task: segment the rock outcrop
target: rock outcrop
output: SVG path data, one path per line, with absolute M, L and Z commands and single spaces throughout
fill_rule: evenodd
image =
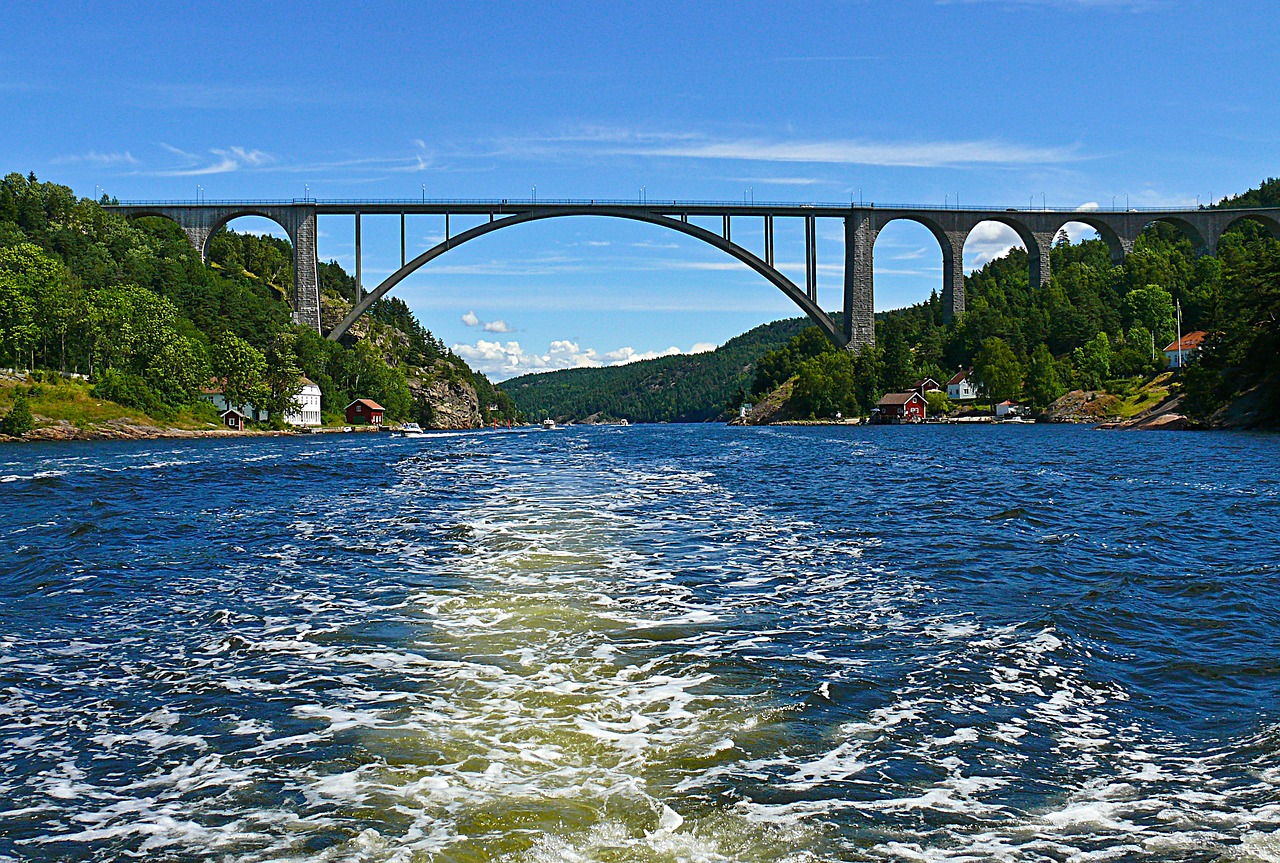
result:
M 409 377 L 408 384 L 415 403 L 418 420 L 425 428 L 448 430 L 475 429 L 483 424 L 476 391 L 470 382 L 451 375 Z
M 766 425 L 794 419 L 789 409 L 789 403 L 795 378 L 785 382 L 759 400 L 745 417 L 736 417 L 730 421 L 729 425 Z

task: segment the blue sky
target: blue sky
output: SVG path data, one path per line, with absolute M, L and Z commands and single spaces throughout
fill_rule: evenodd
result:
M 125 199 L 205 198 L 385 197 L 541 197 L 688 199 L 932 203 L 1069 206 L 1190 204 L 1242 190 L 1277 172 L 1280 114 L 1276 4 L 1166 0 L 974 0 L 848 3 L 496 3 L 12 4 L 0 40 L 0 149 L 4 170 L 31 171 L 91 196 L 100 188 Z M 779 292 L 719 252 L 659 227 L 574 218 L 517 227 L 449 252 L 396 291 L 444 341 L 495 378 L 537 368 L 615 362 L 668 351 L 706 349 L 758 323 L 798 313 Z M 877 308 L 892 308 L 923 299 L 941 283 L 939 250 L 923 227 L 895 222 L 876 245 Z M 366 218 L 364 272 L 369 287 L 399 264 L 398 220 Z M 838 308 L 843 253 L 839 223 L 819 224 L 820 301 Z M 352 268 L 352 220 L 322 219 L 320 255 Z M 797 282 L 803 278 L 802 226 L 779 223 L 777 259 Z M 1014 242 L 1005 230 L 984 226 L 968 241 L 966 264 L 978 266 Z M 423 250 L 444 232 L 439 219 L 410 219 L 410 249 Z M 280 232 L 261 220 L 245 219 L 235 229 Z M 734 237 L 759 233 L 759 225 L 743 224 Z

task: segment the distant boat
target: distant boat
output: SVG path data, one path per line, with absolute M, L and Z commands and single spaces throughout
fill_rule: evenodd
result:
M 409 422 L 401 425 L 400 429 L 396 434 L 401 437 L 408 438 L 417 438 L 426 437 L 425 433 L 418 423 Z
M 619 425 L 624 426 L 629 426 L 630 424 L 628 420 L 624 418 L 620 420 Z
M 542 421 L 542 428 L 545 430 L 553 430 L 557 428 L 557 426 L 554 420 L 549 418 Z

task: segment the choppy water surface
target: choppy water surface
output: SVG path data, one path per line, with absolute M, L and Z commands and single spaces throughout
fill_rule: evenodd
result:
M 735 429 L 667 426 L 447 435 L 411 441 L 362 434 L 286 440 L 8 447 L 0 455 L 0 860 L 461 861 L 1280 860 L 1280 437 L 1101 433 L 1075 428 Z

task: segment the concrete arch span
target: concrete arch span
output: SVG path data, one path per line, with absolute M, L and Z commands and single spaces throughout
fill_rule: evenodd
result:
M 475 239 L 515 225 L 556 218 L 579 216 L 600 216 L 625 219 L 656 225 L 693 237 L 726 253 L 751 268 L 780 290 L 799 307 L 837 347 L 844 348 L 848 341 L 832 320 L 807 293 L 774 267 L 746 249 L 704 228 L 670 216 L 633 210 L 611 210 L 594 207 L 558 207 L 522 212 L 478 225 L 440 243 L 407 262 L 366 295 L 328 335 L 329 339 L 337 341 L 374 304 L 412 273 L 449 250 Z

